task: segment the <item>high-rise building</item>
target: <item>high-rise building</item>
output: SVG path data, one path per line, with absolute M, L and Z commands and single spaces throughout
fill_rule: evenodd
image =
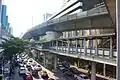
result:
M 11 31 L 10 24 L 8 20 L 9 18 L 7 14 L 7 6 L 6 5 L 2 5 L 2 2 L 0 5 L 1 6 L 0 11 L 1 15 L 0 13 L 1 17 L 0 18 L 1 23 L 0 21 L 1 24 L 0 29 L 0 36 L 6 38 L 7 38 L 11 35 Z

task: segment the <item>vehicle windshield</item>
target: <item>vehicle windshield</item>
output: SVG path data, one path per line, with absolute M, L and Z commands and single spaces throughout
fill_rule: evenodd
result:
M 88 79 L 88 77 L 87 76 L 83 76 L 84 79 Z

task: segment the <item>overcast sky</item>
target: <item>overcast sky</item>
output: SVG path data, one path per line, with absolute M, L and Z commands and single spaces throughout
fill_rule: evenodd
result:
M 32 27 L 32 15 L 33 17 L 33 24 L 34 26 L 42 22 L 43 20 L 43 14 L 46 13 L 54 13 L 58 11 L 59 11 L 60 7 L 61 9 L 62 1 L 64 0 L 4 0 L 4 2 L 3 3 L 7 5 L 7 13 L 9 17 L 9 23 L 10 21 L 12 28 L 13 26 L 13 34 L 14 36 L 18 36 L 19 37 L 22 32 L 24 33 L 29 29 Z

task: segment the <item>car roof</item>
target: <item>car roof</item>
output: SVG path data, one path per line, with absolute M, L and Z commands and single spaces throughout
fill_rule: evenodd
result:
M 25 67 L 20 67 L 20 69 L 25 69 Z
M 87 75 L 81 74 L 80 75 L 80 76 L 85 77 Z

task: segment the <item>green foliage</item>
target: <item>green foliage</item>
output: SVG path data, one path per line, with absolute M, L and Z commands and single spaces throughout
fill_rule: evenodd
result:
M 21 39 L 17 37 L 13 37 L 13 36 L 9 39 L 2 38 L 3 40 L 1 45 L 0 43 L 0 47 L 5 50 L 3 50 L 3 55 L 7 57 L 11 57 L 16 54 L 18 53 L 22 53 L 23 52 L 27 49 L 27 45 L 29 44 L 29 41 L 22 39 Z

